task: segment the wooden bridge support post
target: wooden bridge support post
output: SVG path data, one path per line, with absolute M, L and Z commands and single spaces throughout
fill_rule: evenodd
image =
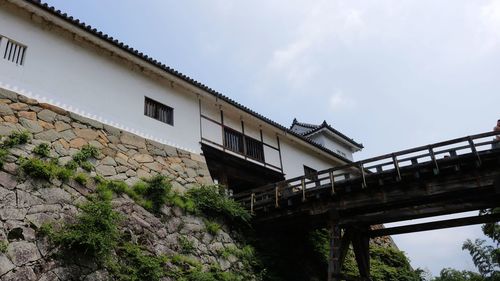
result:
M 370 265 L 369 242 L 369 237 L 368 232 L 370 228 L 368 227 L 364 227 L 360 228 L 356 227 L 356 228 L 349 229 L 353 232 L 351 233 L 353 248 L 360 275 L 360 280 L 365 281 L 371 281 L 370 274 Z
M 342 234 L 342 231 L 338 224 L 332 222 L 329 227 L 330 233 L 330 253 L 328 267 L 328 281 L 341 281 L 341 271 L 344 260 L 348 250 L 351 237 L 347 231 Z

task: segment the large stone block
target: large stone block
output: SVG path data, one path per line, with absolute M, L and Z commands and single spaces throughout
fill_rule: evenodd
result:
M 35 244 L 23 241 L 18 242 L 13 242 L 8 245 L 7 251 L 7 255 L 15 266 L 21 266 L 29 262 L 35 261 L 41 258 L 40 254 Z

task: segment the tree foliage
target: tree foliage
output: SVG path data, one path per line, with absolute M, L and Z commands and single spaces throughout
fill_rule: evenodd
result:
M 500 243 L 500 224 L 497 222 L 484 224 L 481 229 L 485 235 L 491 239 L 493 243 L 489 243 L 484 239 L 475 239 L 473 242 L 471 239 L 467 239 L 463 244 L 462 249 L 469 252 L 475 265 L 479 272 L 479 274 L 471 271 L 461 271 L 449 268 L 441 269 L 440 276 L 432 279 L 432 281 L 500 281 L 500 251 L 499 247 Z M 492 214 L 500 212 L 500 208 L 494 208 L 480 211 L 480 215 Z
M 374 244 L 370 245 L 371 271 L 371 276 L 373 281 L 421 281 L 420 272 L 411 268 L 410 263 L 404 252 L 392 247 L 382 247 Z M 324 229 L 312 231 L 310 238 L 312 246 L 326 264 L 328 260 L 329 252 L 329 241 L 328 230 Z M 353 251 L 350 249 L 347 254 L 342 270 L 344 274 L 353 277 L 359 276 L 359 274 Z
M 500 251 L 499 247 L 500 243 L 500 224 L 497 222 L 484 224 L 482 227 L 483 233 L 493 241 L 493 244 L 489 244 L 485 239 L 475 239 L 474 241 L 467 239 L 463 244 L 462 249 L 469 251 L 470 254 L 474 263 L 482 277 L 489 281 L 492 280 L 500 280 Z M 490 209 L 481 211 L 480 215 L 500 213 L 500 208 Z
M 440 271 L 440 276 L 438 277 L 433 278 L 432 281 L 484 281 L 484 278 L 479 274 L 474 272 L 468 271 L 461 271 L 449 268 L 445 268 Z

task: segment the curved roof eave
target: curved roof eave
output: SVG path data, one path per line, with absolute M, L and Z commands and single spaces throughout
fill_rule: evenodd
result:
M 320 145 L 309 139 L 290 130 L 284 126 L 258 113 L 200 82 L 180 72 L 143 53 L 116 39 L 71 16 L 39 0 L 20 0 L 22 1 L 31 4 L 40 9 L 88 33 L 137 58 L 147 63 L 151 66 L 159 69 L 189 84 L 198 88 L 259 119 L 314 147 L 327 153 L 341 161 L 348 163 L 351 163 L 352 161 Z

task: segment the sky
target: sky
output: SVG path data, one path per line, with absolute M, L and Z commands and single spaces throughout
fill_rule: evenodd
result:
M 245 1 L 223 0 L 192 0 L 188 1 L 158 0 L 143 1 L 119 0 L 49 0 L 48 3 L 226 95 L 281 124 L 289 127 L 294 117 L 303 122 L 319 123 L 325 120 L 338 130 L 364 144 L 365 150 L 354 155 L 356 160 L 462 136 L 491 131 L 500 115 L 500 1 L 430 0 L 345 0 L 267 0 Z M 479 225 L 452 229 L 394 236 L 397 245 L 407 253 L 414 267 L 428 268 L 435 276 L 444 267 L 473 270 L 474 266 L 468 254 L 460 249 L 464 239 L 482 236 Z

